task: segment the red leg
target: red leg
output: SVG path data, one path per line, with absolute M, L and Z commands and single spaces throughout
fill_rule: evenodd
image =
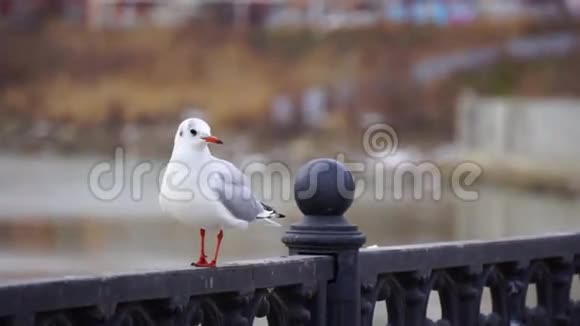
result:
M 205 229 L 200 229 L 201 244 L 200 255 L 200 256 L 197 262 L 191 264 L 193 265 L 201 267 L 205 267 L 209 265 L 207 261 L 207 257 L 205 253 Z
M 222 240 L 224 235 L 223 230 L 220 229 L 220 230 L 217 236 L 217 243 L 216 250 L 214 258 L 210 263 L 210 265 L 215 266 L 217 263 L 219 257 L 219 253 L 221 246 Z
M 200 228 L 201 246 L 201 258 L 203 258 L 205 260 L 207 257 L 205 251 L 205 238 L 206 230 L 202 228 L 201 230 Z

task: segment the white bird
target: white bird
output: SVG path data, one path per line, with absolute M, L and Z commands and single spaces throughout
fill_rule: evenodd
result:
M 200 256 L 197 262 L 191 264 L 203 267 L 212 267 L 216 265 L 223 236 L 223 229 L 232 228 L 246 229 L 249 223 L 260 220 L 279 226 L 281 225 L 271 220 L 275 217 L 281 218 L 285 215 L 277 213 L 274 209 L 258 200 L 252 192 L 248 178 L 230 162 L 214 157 L 207 146 L 211 143 L 222 144 L 221 140 L 211 134 L 211 128 L 205 121 L 195 118 L 184 120 L 179 126 L 175 135 L 173 151 L 163 177 L 159 199 L 160 206 L 165 213 L 183 222 L 200 228 L 201 244 Z M 207 229 L 212 230 L 219 230 L 217 237 L 217 244 L 213 260 L 208 261 L 205 252 L 205 234 Z

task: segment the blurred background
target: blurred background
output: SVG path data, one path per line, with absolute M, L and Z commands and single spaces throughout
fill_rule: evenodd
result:
M 442 168 L 445 184 L 453 167 L 464 161 L 475 162 L 485 170 L 479 182 L 470 188 L 480 192 L 478 201 L 462 202 L 445 186 L 442 200 L 431 200 L 432 184 L 425 183 L 423 200 L 392 198 L 392 184 L 384 183 L 385 198 L 376 199 L 373 190 L 365 191 L 347 214 L 368 235 L 368 244 L 386 245 L 470 239 L 488 239 L 576 230 L 580 229 L 580 145 L 580 1 L 572 0 L 41 0 L 0 0 L 0 278 L 55 275 L 146 268 L 169 265 L 186 265 L 197 256 L 199 231 L 162 216 L 157 204 L 159 172 L 169 158 L 176 126 L 185 117 L 203 117 L 226 144 L 212 147 L 215 154 L 242 166 L 250 162 L 283 162 L 293 171 L 312 158 L 344 154 L 348 162 L 377 163 L 391 169 L 403 162 L 435 162 Z M 225 261 L 287 254 L 280 240 L 284 230 L 253 225 L 253 235 L 239 231 L 226 232 L 224 247 Z M 123 148 L 124 173 L 103 179 L 105 186 L 123 180 L 125 185 L 115 199 L 102 202 L 91 191 L 88 183 L 91 167 L 113 159 L 116 148 Z M 397 131 L 398 151 L 377 160 L 363 151 L 363 132 L 373 123 L 387 123 Z M 266 187 L 275 188 L 269 202 L 287 215 L 285 225 L 298 221 L 302 215 L 291 200 L 282 200 L 284 180 Z M 144 161 L 156 167 L 144 176 L 141 199 L 135 199 L 130 186 L 132 169 Z M 355 176 L 374 185 L 378 177 L 370 169 Z M 255 180 L 258 193 L 264 192 L 259 180 Z

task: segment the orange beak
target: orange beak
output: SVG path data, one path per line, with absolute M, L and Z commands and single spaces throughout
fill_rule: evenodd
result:
M 218 138 L 214 136 L 209 136 L 207 137 L 203 137 L 202 139 L 209 143 L 222 144 L 224 143 Z

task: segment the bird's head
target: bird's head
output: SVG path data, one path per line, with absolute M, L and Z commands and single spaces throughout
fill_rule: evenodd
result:
M 175 139 L 175 145 L 185 146 L 201 150 L 206 148 L 209 143 L 222 144 L 223 142 L 218 138 L 212 135 L 210 126 L 203 120 L 196 118 L 191 118 L 183 121 L 179 126 L 176 132 Z

